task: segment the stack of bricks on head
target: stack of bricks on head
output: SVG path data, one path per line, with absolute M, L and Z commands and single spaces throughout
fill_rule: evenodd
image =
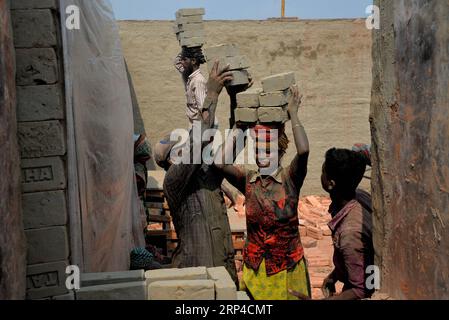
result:
M 270 76 L 262 79 L 262 89 L 258 88 L 250 89 L 237 95 L 237 108 L 235 111 L 235 117 L 237 122 L 248 123 L 258 123 L 263 124 L 274 123 L 285 124 L 289 119 L 287 108 L 290 96 L 290 87 L 296 83 L 294 72 L 289 72 Z
M 176 12 L 176 23 L 174 27 L 175 32 L 178 40 L 181 46 L 190 48 L 197 47 L 202 47 L 205 42 L 205 34 L 204 29 L 203 16 L 205 13 L 205 9 L 201 8 L 190 8 L 186 9 L 181 9 Z
M 248 60 L 246 56 L 240 54 L 238 47 L 232 44 L 223 44 L 211 47 L 205 49 L 205 54 L 208 65 L 210 71 L 217 60 L 219 63 L 219 68 L 223 68 L 229 65 L 229 69 L 232 73 L 233 79 L 232 81 L 226 84 L 226 86 L 233 86 L 244 85 L 249 83 L 249 75 L 247 69 L 249 68 L 249 64 Z

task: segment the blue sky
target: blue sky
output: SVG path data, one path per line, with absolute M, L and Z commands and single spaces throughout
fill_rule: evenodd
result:
M 120 20 L 173 20 L 176 11 L 180 8 L 191 8 L 202 7 L 206 8 L 205 20 L 227 20 L 250 19 L 262 20 L 271 17 L 278 17 L 281 13 L 281 0 L 110 0 L 113 6 L 116 18 Z M 295 16 L 301 19 L 320 19 L 353 18 L 368 17 L 365 13 L 365 9 L 368 5 L 372 4 L 372 0 L 286 0 L 286 16 Z

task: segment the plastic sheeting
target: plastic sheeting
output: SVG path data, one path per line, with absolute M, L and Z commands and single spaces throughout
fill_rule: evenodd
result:
M 144 245 L 143 228 L 134 180 L 133 153 L 133 114 L 131 97 L 123 55 L 120 43 L 118 27 L 109 1 L 60 0 L 67 102 L 69 201 L 72 259 L 72 263 L 79 265 L 84 272 L 102 272 L 127 270 L 129 266 L 129 252 L 134 247 Z M 80 11 L 80 29 L 68 30 L 64 23 L 69 15 L 65 11 L 69 5 L 76 5 Z

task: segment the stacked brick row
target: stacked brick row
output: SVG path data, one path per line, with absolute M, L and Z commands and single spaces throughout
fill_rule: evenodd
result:
M 76 291 L 76 300 L 250 300 L 245 292 L 241 292 L 237 291 L 236 285 L 225 268 L 221 267 L 208 268 L 204 267 L 193 267 L 195 268 L 173 269 L 166 269 L 152 270 L 145 272 L 141 270 L 121 272 L 81 274 L 81 288 Z
M 209 71 L 217 60 L 219 63 L 219 67 L 223 68 L 229 64 L 229 70 L 232 72 L 233 80 L 225 85 L 229 86 L 233 86 L 244 85 L 249 83 L 249 74 L 247 70 L 250 66 L 248 60 L 246 56 L 240 54 L 238 47 L 232 44 L 224 44 L 216 46 L 210 47 L 205 49 L 205 54 L 209 69 Z
M 60 32 L 60 21 L 58 11 L 58 2 L 54 0 L 15 0 L 10 2 L 16 55 L 17 75 L 16 73 L 18 134 L 21 159 L 21 178 L 24 227 L 27 240 L 27 299 L 53 298 L 58 299 L 72 299 L 65 285 L 65 269 L 68 264 L 69 254 L 67 207 L 66 189 L 67 185 L 66 164 L 66 132 L 64 100 L 64 78 L 62 68 L 62 62 Z
M 271 76 L 262 79 L 262 89 L 256 88 L 237 94 L 237 108 L 235 111 L 235 117 L 237 122 L 248 123 L 259 123 L 263 124 L 272 123 L 286 123 L 289 119 L 287 108 L 290 96 L 289 88 L 296 83 L 294 72 L 284 73 Z
M 193 47 L 201 47 L 205 42 L 205 35 L 203 19 L 203 15 L 205 14 L 205 10 L 202 8 L 189 8 L 185 9 L 181 9 L 176 12 L 176 22 L 174 27 L 174 31 L 179 42 L 181 46 L 190 48 Z

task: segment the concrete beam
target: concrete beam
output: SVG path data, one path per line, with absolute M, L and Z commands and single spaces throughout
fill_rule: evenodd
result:
M 81 273 L 81 287 L 85 287 L 110 284 L 134 282 L 145 281 L 145 274 L 144 270 L 135 270 L 131 271 L 113 272 L 91 273 Z
M 102 285 L 86 287 L 80 289 L 76 291 L 76 300 L 147 300 L 147 287 L 145 281 L 138 281 L 136 282 L 118 283 L 114 284 Z
M 172 280 L 168 281 L 159 281 L 151 283 L 148 288 L 148 294 L 149 300 L 215 300 L 215 286 L 214 281 L 210 280 Z
M 174 268 L 172 269 L 168 269 L 150 270 L 145 273 L 145 277 L 148 284 L 159 281 L 170 280 L 207 280 L 207 271 L 205 267 L 195 267 L 193 268 L 188 268 L 178 269 Z

